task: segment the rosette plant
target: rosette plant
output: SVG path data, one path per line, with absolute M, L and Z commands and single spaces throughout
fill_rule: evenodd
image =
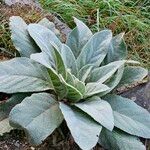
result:
M 83 22 L 75 18 L 74 19 L 76 26 L 68 36 L 65 44 L 55 35 L 55 30 L 47 20 L 34 24 L 27 25 L 20 17 L 11 17 L 10 22 L 10 27 L 12 36 L 12 40 L 21 57 L 17 57 L 0 63 L 0 92 L 12 94 L 12 97 L 0 105 L 0 121 L 1 133 L 9 130 L 15 128 L 24 130 L 31 144 L 36 145 L 41 144 L 55 129 L 59 127 L 64 119 L 70 131 L 72 136 L 81 149 L 86 150 L 90 150 L 99 142 L 104 148 L 112 150 L 144 150 L 145 148 L 137 137 L 150 138 L 150 116 L 147 110 L 139 106 L 131 100 L 115 94 L 115 89 L 119 87 L 140 81 L 147 76 L 148 71 L 138 65 L 137 61 L 127 60 L 127 52 L 126 45 L 123 39 L 123 33 L 113 37 L 111 31 L 107 29 L 94 34 L 90 30 Z

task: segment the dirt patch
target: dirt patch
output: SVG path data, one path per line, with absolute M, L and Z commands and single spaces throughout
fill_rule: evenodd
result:
M 67 138 L 62 137 L 58 130 L 57 130 L 50 136 L 40 145 L 36 147 L 31 146 L 27 141 L 27 140 L 23 131 L 15 130 L 14 130 L 9 133 L 5 134 L 5 136 L 1 137 L 0 138 L 0 150 L 81 150 L 74 141 L 72 137 L 68 133 L 65 137 Z M 92 150 L 104 150 L 104 149 L 98 145 Z
M 6 135 L 2 137 L 0 137 L 0 150 L 32 150 L 29 145 L 26 141 L 25 138 L 21 135 L 25 135 L 20 133 L 22 132 L 20 131 L 14 130 L 16 131 L 12 131 L 8 134 L 4 134 Z
M 0 53 L 0 61 L 8 60 L 10 57 L 10 56 L 3 54 Z

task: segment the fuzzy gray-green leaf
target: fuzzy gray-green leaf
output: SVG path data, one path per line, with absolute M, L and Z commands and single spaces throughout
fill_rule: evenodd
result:
M 52 85 L 50 81 L 51 81 L 48 73 L 46 68 L 38 63 L 30 59 L 23 57 L 25 58 L 15 58 L 11 60 L 2 62 L 0 64 L 1 71 L 0 72 L 0 92 L 10 93 L 25 92 L 42 91 L 50 89 L 52 89 Z
M 40 48 L 42 52 L 44 52 L 51 57 L 51 60 L 53 60 L 53 54 L 52 56 L 53 51 L 53 47 L 52 47 L 51 43 L 53 43 L 59 47 L 61 46 L 61 43 L 59 39 L 58 39 L 54 33 L 45 27 L 38 24 L 31 24 L 29 25 L 28 26 L 28 31 L 30 35 L 34 40 L 36 43 Z
M 34 41 L 30 36 L 27 30 L 27 26 L 28 26 L 21 17 L 17 16 L 12 16 L 10 19 L 10 26 L 11 34 L 11 38 L 15 47 L 19 52 L 21 56 L 26 57 L 31 57 L 29 56 L 33 53 L 40 52 L 40 49 L 39 48 Z
M 122 78 L 118 86 L 120 87 L 121 86 L 131 84 L 136 82 L 141 81 L 148 75 L 148 70 L 138 66 L 129 66 L 125 67 Z
M 59 29 L 58 31 L 55 27 L 55 24 L 54 23 L 49 21 L 47 18 L 44 18 L 37 23 L 49 29 L 53 32 L 58 36 L 60 35 Z
M 112 32 L 109 30 L 104 30 L 102 31 L 97 33 L 92 36 L 91 38 L 82 49 L 82 50 L 78 58 L 77 59 L 77 63 L 78 69 L 80 69 L 84 66 L 88 64 L 92 64 L 96 66 L 99 66 L 101 62 L 102 62 L 105 57 L 107 53 L 108 47 L 112 38 Z
M 127 55 L 127 48 L 123 38 L 124 33 L 121 33 L 112 38 L 110 45 L 108 49 L 108 51 L 105 61 L 106 59 L 105 63 L 107 64 L 111 62 L 120 60 L 125 59 L 126 59 Z
M 52 52 L 53 50 L 52 55 L 53 61 L 50 56 L 51 55 L 49 55 L 44 52 L 33 54 L 29 57 L 32 57 L 30 58 L 40 63 L 54 72 L 54 71 L 58 73 L 56 74 L 61 74 L 66 80 L 66 73 L 67 75 L 66 70 L 66 68 L 61 56 L 58 50 L 53 47 Z M 55 69 L 55 70 L 53 69 L 54 67 Z
M 114 75 L 114 76 L 111 77 L 110 80 L 109 80 L 106 82 L 104 83 L 110 88 L 108 90 L 100 93 L 99 96 L 101 97 L 109 93 L 116 87 L 117 87 L 117 86 L 119 83 L 123 75 L 124 67 L 125 66 L 121 66 Z
M 89 97 L 93 95 L 100 94 L 102 92 L 106 91 L 110 89 L 107 85 L 103 84 L 100 82 L 89 82 L 91 83 L 87 83 L 86 86 L 86 92 L 84 97 Z
M 84 95 L 86 90 L 85 83 L 81 81 L 68 71 L 67 74 L 67 78 L 66 83 L 70 84 L 71 85 L 77 89 L 79 91 L 80 91 L 81 94 Z
M 43 65 L 48 68 L 50 68 L 55 67 L 54 60 L 50 59 L 52 58 L 44 52 L 40 52 L 40 53 L 31 54 L 30 57 L 31 59 Z
M 54 48 L 54 54 L 53 58 L 54 56 L 55 66 L 57 73 L 62 75 L 65 80 L 67 78 L 67 74 L 65 65 L 61 56 L 58 50 Z
M 83 82 L 85 82 L 88 77 L 91 73 L 94 66 L 90 64 L 88 65 L 86 65 L 81 68 L 78 73 L 78 77 L 80 81 L 81 80 Z
M 136 137 L 119 130 L 116 129 L 112 131 L 112 132 L 108 130 L 103 128 L 102 132 L 101 132 L 99 141 L 100 145 L 101 145 L 105 148 L 109 150 L 146 150 L 146 149 L 142 142 Z
M 27 95 L 28 94 L 14 94 L 13 96 L 2 103 L 0 105 L 0 135 L 2 135 L 7 132 L 8 132 L 13 129 L 9 124 L 9 118 L 8 120 L 9 114 L 12 108 L 23 100 Z
M 121 61 L 116 61 L 108 64 L 101 67 L 100 67 L 93 69 L 93 70 L 87 80 L 89 82 L 95 82 L 97 81 L 102 83 L 109 79 L 110 78 L 111 78 L 114 73 L 125 63 L 125 60 Z
M 114 125 L 114 121 L 113 112 L 110 105 L 107 101 L 101 100 L 99 97 L 95 96 L 88 99 L 85 99 L 85 101 L 80 103 L 76 103 L 75 106 L 77 107 L 88 114 L 89 115 L 96 121 L 109 130 L 111 130 L 112 132 Z
M 66 41 L 67 44 L 71 49 L 74 54 L 75 57 L 77 58 L 79 55 L 83 47 L 88 41 L 92 36 L 92 33 L 88 27 L 81 21 L 76 18 L 74 18 L 75 24 L 76 22 L 77 27 L 73 29 L 71 33 L 69 35 L 67 39 L 67 43 Z
M 74 55 L 71 50 L 66 44 L 62 44 L 62 45 L 60 50 L 61 56 L 66 67 L 66 68 L 71 69 L 71 73 L 75 75 L 76 76 L 78 71 L 77 68 L 76 60 Z
M 8 99 L 2 103 L 0 105 L 0 121 L 6 118 L 8 118 L 10 112 L 13 107 L 19 103 L 21 103 L 22 100 L 27 96 L 29 95 L 22 93 L 20 94 L 15 94 Z
M 28 138 L 31 143 L 32 144 L 37 145 L 42 143 L 42 141 L 46 139 L 61 123 L 63 119 L 63 117 L 61 111 L 60 111 L 58 102 L 54 100 L 50 94 L 46 93 L 36 93 L 38 94 L 34 94 L 31 96 L 26 98 L 19 104 L 14 107 L 11 112 L 9 117 L 11 125 L 20 129 L 25 129 L 25 131 L 28 136 Z
M 79 146 L 81 149 L 85 150 L 89 150 L 91 149 L 97 144 L 100 132 L 101 132 L 102 126 L 97 123 L 89 117 L 83 112 L 82 112 L 75 108 L 70 107 L 63 103 L 60 103 L 60 108 L 62 112 L 67 123 L 67 125 L 75 141 Z
M 150 115 L 148 111 L 143 108 L 139 106 L 131 100 L 126 98 L 124 98 L 120 96 L 114 95 L 108 95 L 103 98 L 108 101 L 110 104 L 114 112 L 114 122 L 116 127 L 130 134 L 145 138 L 150 138 Z

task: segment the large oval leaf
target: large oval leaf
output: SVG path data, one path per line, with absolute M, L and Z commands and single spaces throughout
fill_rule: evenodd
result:
M 31 59 L 32 59 L 38 62 L 51 70 L 53 70 L 54 73 L 54 71 L 58 73 L 56 74 L 61 74 L 66 80 L 66 73 L 67 75 L 66 71 L 66 68 L 61 56 L 59 52 L 60 51 L 57 51 L 53 46 L 52 52 L 53 50 L 52 55 L 53 59 L 52 61 L 50 57 L 47 53 L 43 52 L 34 54 L 31 55 Z M 54 67 L 55 69 L 55 70 L 53 69 Z
M 0 135 L 2 135 L 7 132 L 8 132 L 13 129 L 9 124 L 9 118 L 8 120 L 9 114 L 12 108 L 23 100 L 27 95 L 28 94 L 24 94 L 20 93 L 22 94 L 16 94 L 14 95 L 5 102 L 4 101 L 1 105 L 0 103 Z
M 102 92 L 109 90 L 109 87 L 107 85 L 103 84 L 100 82 L 89 82 L 91 83 L 87 83 L 86 86 L 86 92 L 84 97 L 89 97 L 93 95 L 100 94 Z
M 123 75 L 124 67 L 125 66 L 121 66 L 114 75 L 114 76 L 111 77 L 110 80 L 109 80 L 106 82 L 104 83 L 110 88 L 108 90 L 100 93 L 99 96 L 101 97 L 109 93 L 116 87 L 117 87 L 117 86 L 119 83 Z
M 51 42 L 55 43 L 58 47 L 61 46 L 61 42 L 53 32 L 45 27 L 41 25 L 37 24 L 32 24 L 28 25 L 28 28 L 27 28 L 30 35 L 35 41 L 42 51 L 46 52 L 47 53 L 48 51 L 48 54 L 51 48 Z
M 93 69 L 93 70 L 87 80 L 89 82 L 97 82 L 97 81 L 102 83 L 109 79 L 110 78 L 111 78 L 114 73 L 127 61 L 124 60 L 122 61 L 117 61 L 110 63 L 107 65 Z
M 22 102 L 14 107 L 10 113 L 10 115 L 9 117 L 11 125 L 20 129 L 24 129 L 26 133 L 28 136 L 30 143 L 36 145 L 41 144 L 43 140 L 45 140 L 61 123 L 63 119 L 63 117 L 61 111 L 60 111 L 58 102 L 54 100 L 50 94 L 46 93 L 36 93 L 38 94 L 34 94 L 30 97 L 25 98 Z
M 10 112 L 13 107 L 19 103 L 21 103 L 23 99 L 29 95 L 30 94 L 26 94 L 23 93 L 19 94 L 15 94 L 10 98 L 1 104 L 0 105 L 0 121 L 4 119 L 8 118 Z
M 21 17 L 17 16 L 14 16 L 10 18 L 10 25 L 9 23 L 11 32 L 11 38 L 15 47 L 19 52 L 21 56 L 26 57 L 31 57 L 29 56 L 33 53 L 40 52 L 40 49 L 39 48 L 34 41 L 30 36 L 27 30 L 27 26 L 28 26 Z
M 99 135 L 101 131 L 102 128 L 103 127 L 94 121 L 83 112 L 80 111 L 74 108 L 70 107 L 65 104 L 61 102 L 60 104 L 60 108 L 62 112 L 67 123 L 67 125 L 70 130 L 73 137 L 75 141 L 80 147 L 81 149 L 85 150 L 89 150 L 91 149 L 97 144 Z
M 77 107 L 88 114 L 89 115 L 96 121 L 106 128 L 112 131 L 112 130 L 114 126 L 114 121 L 113 112 L 110 105 L 107 101 L 101 100 L 99 97 L 95 96 L 88 99 L 85 99 L 85 101 L 80 103 L 76 103 L 75 106 Z
M 105 129 L 103 129 L 100 135 L 100 138 L 99 143 L 105 148 L 109 150 L 146 150 L 146 149 L 142 142 L 140 142 L 140 140 L 136 137 L 128 134 L 122 131 L 116 129 L 111 132 L 109 130 Z
M 76 18 L 74 18 L 75 24 L 76 22 L 77 27 L 73 29 L 71 33 L 69 35 L 66 42 L 67 44 L 71 49 L 73 53 L 76 58 L 78 57 L 83 47 L 88 41 L 92 36 L 93 35 L 89 28 L 81 21 Z
M 49 55 L 48 56 L 45 52 L 41 52 L 39 53 L 31 54 L 30 57 L 31 59 L 37 62 L 38 62 L 48 68 L 52 68 L 53 67 L 54 69 L 55 65 L 54 62 Z
M 127 49 L 124 39 L 123 40 L 124 33 L 121 33 L 119 34 L 112 38 L 112 39 L 109 46 L 107 55 L 105 61 L 106 65 L 107 64 L 111 62 L 121 60 L 126 59 L 127 55 Z
M 129 66 L 125 67 L 122 78 L 118 86 L 120 87 L 124 85 L 128 85 L 136 82 L 142 81 L 148 74 L 148 70 L 138 66 L 139 67 L 135 66 Z
M 60 51 L 61 56 L 66 67 L 67 68 L 71 69 L 71 73 L 75 75 L 76 76 L 78 71 L 77 68 L 76 60 L 74 55 L 71 50 L 66 44 L 62 44 Z
M 28 31 L 30 35 L 34 40 L 39 47 L 40 47 L 41 51 L 46 53 L 51 59 L 52 61 L 53 59 L 53 48 L 51 44 L 52 42 L 59 47 L 61 47 L 61 43 L 60 41 L 53 32 L 45 27 L 38 24 L 32 24 L 28 25 Z
M 53 32 L 58 36 L 60 36 L 60 34 L 59 29 L 58 31 L 55 27 L 55 24 L 54 23 L 49 21 L 47 18 L 44 18 L 37 23 L 47 28 Z
M 53 55 L 54 58 L 56 71 L 57 73 L 62 75 L 65 80 L 67 78 L 67 74 L 65 65 L 61 56 L 58 50 L 54 48 L 54 57 Z
M 110 30 L 104 30 L 102 31 L 97 33 L 92 36 L 91 38 L 86 44 L 83 48 L 78 58 L 77 57 L 77 61 L 78 69 L 79 69 L 88 64 L 92 64 L 96 66 L 99 66 L 101 62 L 102 62 L 105 57 L 106 56 L 108 47 L 112 38 L 112 34 Z
M 88 77 L 91 73 L 92 70 L 94 66 L 90 64 L 84 66 L 79 70 L 78 75 L 79 80 L 82 80 L 80 81 L 85 82 Z
M 139 106 L 131 100 L 126 98 L 120 97 L 122 96 L 113 95 L 109 95 L 104 97 L 104 99 L 108 101 L 110 104 L 114 112 L 114 122 L 116 127 L 130 134 L 131 134 L 142 137 L 146 138 L 150 138 L 150 115 L 148 111 L 143 108 Z
M 14 59 L 7 61 L 1 62 L 0 65 L 0 70 L 1 68 L 0 75 L 0 92 L 11 93 L 23 92 L 42 91 L 46 90 L 51 89 L 53 88 L 51 82 L 49 75 L 46 68 L 38 63 L 30 59 L 26 58 L 14 58 Z

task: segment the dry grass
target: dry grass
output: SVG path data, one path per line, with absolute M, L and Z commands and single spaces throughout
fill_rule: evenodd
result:
M 16 51 L 14 47 L 10 37 L 9 22 L 9 18 L 12 16 L 19 16 L 23 18 L 26 22 L 27 23 L 33 23 L 37 22 L 43 18 L 46 17 L 48 17 L 50 21 L 51 20 L 54 18 L 52 16 L 48 15 L 40 10 L 40 9 L 30 6 L 22 6 L 18 4 L 10 7 L 11 6 L 6 6 L 1 4 L 0 7 L 0 40 L 1 60 L 4 52 L 5 54 L 5 55 L 9 54 L 9 58 L 11 55 L 12 57 L 16 55 Z

